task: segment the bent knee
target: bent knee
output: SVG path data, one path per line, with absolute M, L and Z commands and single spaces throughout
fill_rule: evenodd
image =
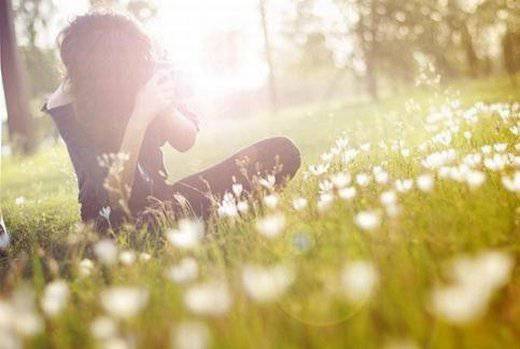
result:
M 277 155 L 282 166 L 282 171 L 285 176 L 293 177 L 301 165 L 301 154 L 299 149 L 293 141 L 287 137 L 280 136 L 278 137 L 274 137 L 269 140 L 271 143 L 272 148 Z

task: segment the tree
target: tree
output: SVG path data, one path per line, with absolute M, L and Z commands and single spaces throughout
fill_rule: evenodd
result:
M 373 100 L 379 100 L 378 73 L 382 58 L 383 60 L 382 50 L 383 42 L 389 39 L 386 34 L 381 32 L 386 29 L 383 23 L 386 11 L 384 0 L 336 0 L 337 4 L 343 15 L 345 26 L 345 35 L 349 36 L 354 40 L 356 48 L 352 59 L 362 63 L 363 73 L 366 92 Z
M 0 55 L 2 76 L 8 116 L 8 127 L 11 143 L 15 144 L 15 149 L 20 150 L 24 153 L 28 153 L 35 149 L 35 145 L 33 119 L 30 112 L 25 73 L 22 66 L 17 48 L 11 0 L 0 0 Z
M 262 30 L 264 38 L 264 51 L 266 63 L 268 67 L 269 73 L 269 88 L 271 107 L 273 112 L 277 112 L 278 106 L 278 99 L 277 95 L 275 75 L 273 59 L 273 55 L 270 37 L 268 27 L 266 8 L 267 6 L 267 0 L 260 0 L 259 6 L 261 21 Z
M 30 99 L 39 98 L 56 88 L 59 83 L 59 75 L 57 58 L 55 53 L 55 49 L 47 46 L 48 43 L 41 39 L 47 39 L 45 32 L 53 21 L 57 11 L 54 0 L 13 0 L 13 9 L 15 20 L 15 26 L 17 26 L 17 35 L 19 39 L 18 48 L 22 63 L 25 70 L 27 70 L 29 93 Z
M 502 61 L 504 69 L 509 76 L 513 85 L 517 85 L 516 73 L 520 72 L 520 4 L 518 1 L 496 0 L 484 0 L 479 7 L 480 13 L 479 18 L 486 21 L 488 25 L 502 26 L 506 28 L 501 40 L 502 56 Z
M 14 8 L 13 8 L 16 23 L 22 24 L 19 28 L 19 37 L 21 37 L 25 40 L 22 44 L 30 47 L 34 47 L 38 46 L 38 40 L 39 36 L 44 30 L 48 28 L 49 24 L 53 19 L 57 9 L 53 0 L 15 0 L 13 3 Z
M 305 41 L 301 47 L 301 50 L 303 54 L 300 60 L 299 65 L 304 73 L 308 73 L 314 70 L 326 67 L 329 68 L 334 66 L 334 61 L 332 53 L 326 46 L 326 39 L 323 33 L 313 32 L 306 35 Z

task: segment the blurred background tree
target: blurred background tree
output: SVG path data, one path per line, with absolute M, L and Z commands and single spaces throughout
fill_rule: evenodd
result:
M 13 9 L 10 0 L 0 0 L 0 57 L 2 77 L 6 108 L 9 115 L 7 126 L 10 138 L 10 142 L 13 147 L 21 152 L 26 154 L 31 152 L 35 148 L 34 129 L 31 112 L 29 106 L 28 90 L 26 86 L 26 72 L 22 64 L 18 50 L 15 30 Z

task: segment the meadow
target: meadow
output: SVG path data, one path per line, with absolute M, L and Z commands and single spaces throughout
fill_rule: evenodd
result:
M 112 239 L 98 236 L 79 222 L 76 183 L 63 144 L 49 144 L 30 158 L 6 157 L 2 159 L 2 211 L 12 239 L 8 257 L 3 258 L 0 297 L 0 348 L 91 348 L 469 348 L 514 348 L 520 340 L 520 97 L 520 91 L 504 79 L 457 82 L 448 86 L 419 86 L 402 95 L 373 102 L 345 104 L 340 101 L 296 107 L 274 115 L 262 114 L 235 120 L 206 120 L 196 146 L 184 155 L 165 149 L 172 180 L 188 175 L 261 138 L 281 134 L 289 136 L 301 149 L 304 163 L 296 179 L 281 193 L 274 192 L 269 177 L 261 181 L 262 202 L 253 202 L 235 185 L 218 209 L 218 215 L 210 225 L 188 220 L 165 225 L 158 235 L 126 228 Z

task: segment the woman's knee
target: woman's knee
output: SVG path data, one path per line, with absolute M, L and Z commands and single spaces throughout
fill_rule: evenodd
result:
M 270 139 L 272 149 L 277 157 L 278 156 L 279 161 L 282 166 L 281 170 L 284 175 L 292 177 L 294 176 L 301 165 L 301 154 L 299 149 L 293 141 L 287 137 L 279 136 L 281 137 L 274 137 Z

